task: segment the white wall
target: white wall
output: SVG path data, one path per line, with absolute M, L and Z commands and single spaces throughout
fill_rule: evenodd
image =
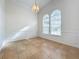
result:
M 44 37 L 42 38 L 47 38 L 52 40 L 55 41 L 66 44 L 71 46 L 78 47 L 79 49 L 79 2 L 78 4 L 79 0 L 53 0 L 41 10 L 38 16 L 39 22 L 38 20 L 39 25 L 38 29 L 39 27 L 39 36 Z M 62 36 L 54 36 L 42 34 L 42 19 L 43 15 L 47 14 L 51 15 L 49 14 L 55 9 L 60 9 L 62 13 Z
M 29 38 L 34 37 L 37 35 L 37 18 L 32 12 L 30 7 L 29 7 L 25 4 L 18 2 L 14 0 L 6 0 L 6 37 L 9 41 L 9 38 L 11 40 L 18 39 L 22 39 L 27 38 L 25 39 Z
M 1 47 L 5 37 L 5 15 L 4 10 L 5 12 L 4 5 L 4 0 L 0 0 L 0 49 Z

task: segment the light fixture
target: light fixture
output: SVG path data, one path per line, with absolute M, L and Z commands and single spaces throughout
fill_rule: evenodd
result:
M 39 6 L 36 1 L 36 0 L 35 1 L 35 2 L 32 6 L 32 12 L 34 13 L 38 13 L 39 11 Z

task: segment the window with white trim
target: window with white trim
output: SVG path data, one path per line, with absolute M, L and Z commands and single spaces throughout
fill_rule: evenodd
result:
M 50 22 L 50 31 L 52 35 L 61 35 L 61 11 L 57 9 L 58 10 L 54 10 L 51 15 Z
M 43 33 L 46 34 L 57 35 L 61 35 L 61 11 L 57 9 L 53 11 L 50 16 L 48 14 L 43 16 Z
M 49 15 L 47 14 L 43 16 L 43 33 L 48 34 L 49 34 Z

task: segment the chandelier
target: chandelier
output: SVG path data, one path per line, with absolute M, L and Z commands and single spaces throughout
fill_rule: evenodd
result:
M 36 1 L 36 0 L 35 1 L 35 2 L 32 6 L 32 12 L 34 13 L 38 13 L 39 11 L 39 6 Z

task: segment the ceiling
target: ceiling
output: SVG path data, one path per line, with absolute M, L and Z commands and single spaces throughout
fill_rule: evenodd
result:
M 32 4 L 36 1 L 34 0 L 6 0 L 11 2 L 13 2 L 11 3 L 16 2 L 20 4 L 24 4 L 29 7 L 32 7 Z M 51 1 L 52 0 L 37 0 L 38 4 L 39 3 L 41 9 L 43 7 Z

